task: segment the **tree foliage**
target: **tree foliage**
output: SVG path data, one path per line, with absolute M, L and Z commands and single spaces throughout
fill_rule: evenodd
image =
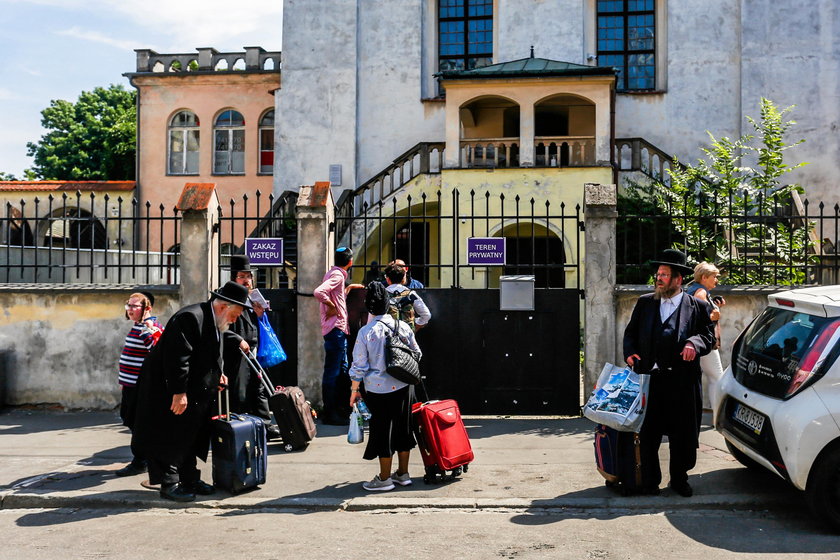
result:
M 646 206 L 671 217 L 670 224 L 675 231 L 676 247 L 687 250 L 693 259 L 713 261 L 726 268 L 728 284 L 798 284 L 805 281 L 806 264 L 814 257 L 809 255 L 810 242 L 808 236 L 810 225 L 792 217 L 792 192 L 804 192 L 800 185 L 783 183 L 784 176 L 807 163 L 790 166 L 784 163 L 784 152 L 805 141 L 788 142 L 784 139 L 795 120 L 785 120 L 792 107 L 780 110 L 771 100 L 761 98 L 759 120 L 747 117 L 755 132 L 735 140 L 725 137 L 717 138 L 709 132 L 710 147 L 701 149 L 707 157 L 694 164 L 681 164 L 675 159 L 667 175 L 646 185 L 629 182 L 623 204 L 628 208 Z
M 42 111 L 42 126 L 49 131 L 36 143 L 27 143 L 28 155 L 34 156 L 34 165 L 31 170 L 36 178 L 51 180 L 130 180 L 135 178 L 136 117 L 135 91 L 127 91 L 120 85 L 112 85 L 107 88 L 98 87 L 89 92 L 82 92 L 75 104 L 65 100 L 53 100 L 47 108 Z

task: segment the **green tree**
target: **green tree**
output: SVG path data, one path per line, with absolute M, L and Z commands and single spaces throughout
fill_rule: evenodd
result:
M 671 217 L 670 224 L 675 231 L 678 245 L 687 247 L 696 260 L 708 260 L 727 266 L 727 283 L 750 284 L 797 284 L 805 281 L 805 266 L 813 257 L 807 256 L 810 245 L 808 234 L 812 225 L 788 218 L 792 205 L 792 192 L 804 192 L 799 184 L 782 184 L 782 177 L 806 163 L 789 166 L 784 163 L 784 152 L 805 141 L 788 142 L 784 139 L 795 120 L 784 120 L 793 107 L 781 110 L 770 100 L 762 98 L 760 104 L 760 120 L 747 117 L 755 132 L 735 140 L 725 137 L 718 139 L 709 132 L 710 148 L 701 148 L 707 157 L 692 165 L 681 164 L 676 158 L 668 172 L 669 181 L 658 180 L 646 185 L 629 183 L 623 204 L 627 209 L 646 204 Z
M 13 174 L 0 171 L 0 181 L 17 181 L 17 177 Z
M 82 92 L 75 104 L 65 100 L 53 100 L 47 108 L 42 111 L 42 126 L 49 131 L 36 143 L 27 143 L 28 155 L 34 156 L 34 164 L 31 170 L 36 178 L 51 180 L 130 180 L 135 178 L 136 120 L 135 91 L 127 91 L 120 85 L 112 85 L 107 88 L 98 87 L 89 92 Z

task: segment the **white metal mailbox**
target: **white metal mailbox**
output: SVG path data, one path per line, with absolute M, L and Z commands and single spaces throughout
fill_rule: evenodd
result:
M 534 275 L 509 275 L 500 277 L 500 310 L 504 311 L 509 310 L 523 310 L 527 311 L 534 310 L 534 293 L 535 279 Z

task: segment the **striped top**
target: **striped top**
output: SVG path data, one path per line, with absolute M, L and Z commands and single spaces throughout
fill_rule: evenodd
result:
M 135 386 L 140 372 L 141 367 L 146 357 L 156 342 L 156 338 L 146 327 L 143 323 L 134 323 L 125 340 L 125 344 L 121 353 L 119 363 L 119 383 L 123 386 Z M 162 329 L 162 326 L 157 322 L 156 317 L 149 317 L 153 322 L 156 327 Z

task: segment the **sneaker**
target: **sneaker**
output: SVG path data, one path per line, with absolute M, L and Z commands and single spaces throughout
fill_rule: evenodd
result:
M 396 471 L 391 475 L 390 479 L 393 483 L 398 484 L 402 486 L 407 486 L 412 484 L 412 480 L 408 472 L 401 475 L 398 475 Z
M 384 481 L 377 474 L 371 481 L 363 483 L 363 488 L 368 491 L 389 491 L 395 489 L 394 482 L 389 478 Z

